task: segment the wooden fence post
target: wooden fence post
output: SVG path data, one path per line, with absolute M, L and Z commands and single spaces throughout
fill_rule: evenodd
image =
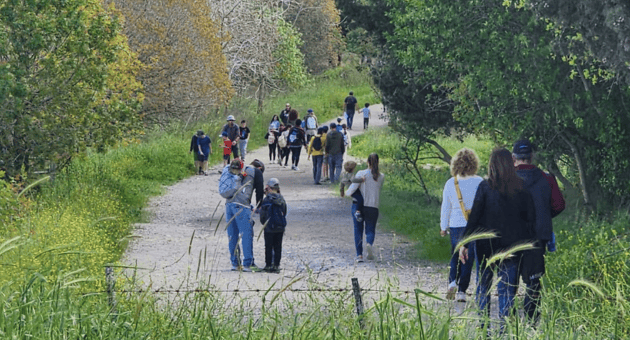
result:
M 364 308 L 362 300 L 361 289 L 357 278 L 352 278 L 352 285 L 354 294 L 356 310 L 359 318 L 359 321 L 361 328 L 364 328 L 363 313 L 364 315 Z
M 108 298 L 108 302 L 110 306 L 112 315 L 117 313 L 116 308 L 117 303 L 116 299 L 115 290 L 115 280 L 112 267 L 107 266 L 105 269 L 106 278 L 106 282 Z

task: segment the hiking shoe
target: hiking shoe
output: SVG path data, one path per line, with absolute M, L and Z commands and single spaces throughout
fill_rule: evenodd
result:
M 355 218 L 357 222 L 363 222 L 363 218 L 361 212 L 362 211 L 357 210 L 355 213 Z
M 360 263 L 364 262 L 363 257 L 362 255 L 358 255 L 356 258 L 356 262 L 359 263 Z
M 269 272 L 272 273 L 280 273 L 280 270 L 279 266 L 276 266 L 274 265 Z
M 261 270 L 264 272 L 272 272 L 273 268 L 272 266 L 266 266 Z
M 231 269 L 231 271 L 239 271 L 239 266 L 232 266 Z
M 367 260 L 371 260 L 370 261 L 374 260 L 373 247 L 371 244 L 367 244 L 366 246 L 367 254 Z
M 263 269 L 259 267 L 254 264 L 253 264 L 249 267 L 247 267 L 248 271 L 251 272 L 261 272 Z M 246 271 L 245 269 L 242 271 Z
M 456 281 L 452 281 L 449 285 L 447 289 L 446 298 L 449 300 L 453 300 L 455 299 L 455 295 L 457 291 L 458 287 L 456 283 Z
M 456 301 L 459 302 L 466 302 L 466 293 L 464 292 L 457 292 L 456 295 Z
M 316 182 L 315 185 L 322 185 L 322 183 L 318 182 Z

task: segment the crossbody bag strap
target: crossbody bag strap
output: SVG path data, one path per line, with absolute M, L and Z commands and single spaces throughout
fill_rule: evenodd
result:
M 454 176 L 454 183 L 460 206 L 460 207 L 465 218 L 468 222 L 468 212 L 465 208 L 465 207 L 462 196 L 458 181 L 456 176 Z

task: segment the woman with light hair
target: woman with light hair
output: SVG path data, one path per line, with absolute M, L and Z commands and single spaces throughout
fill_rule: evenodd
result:
M 447 299 L 463 302 L 466 300 L 466 291 L 469 285 L 472 269 L 472 260 L 464 264 L 458 259 L 458 254 L 453 254 L 455 247 L 463 237 L 468 217 L 478 186 L 483 180 L 480 176 L 476 175 L 479 167 L 479 158 L 473 150 L 464 147 L 456 153 L 450 164 L 451 178 L 446 182 L 443 192 L 440 226 L 441 228 L 440 235 L 444 236 L 448 233 L 450 234 L 451 250 L 450 270 L 448 278 Z M 474 243 L 469 250 L 470 259 L 474 259 Z

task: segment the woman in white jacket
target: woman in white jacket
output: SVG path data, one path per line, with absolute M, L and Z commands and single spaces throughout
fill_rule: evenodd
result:
M 464 265 L 459 261 L 458 254 L 453 254 L 456 245 L 462 239 L 467 222 L 468 213 L 472 207 L 477 188 L 483 179 L 476 175 L 479 165 L 479 159 L 474 151 L 466 147 L 457 152 L 451 161 L 450 168 L 452 176 L 446 183 L 443 192 L 441 211 L 440 231 L 441 237 L 450 232 L 451 250 L 450 270 L 448 280 L 447 299 L 456 299 L 462 302 L 466 300 L 466 291 L 469 285 L 472 269 L 472 261 L 467 261 Z M 473 253 L 470 258 L 474 258 L 474 243 L 468 250 Z M 458 185 L 461 195 L 456 191 Z

